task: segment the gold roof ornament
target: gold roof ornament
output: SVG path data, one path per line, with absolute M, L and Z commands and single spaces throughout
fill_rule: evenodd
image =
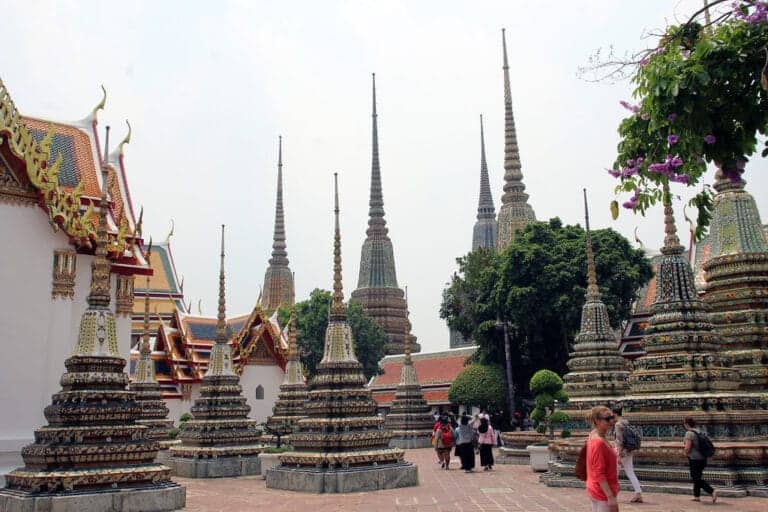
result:
M 120 143 L 118 147 L 118 151 L 121 156 L 124 154 L 124 146 L 129 143 L 130 143 L 132 132 L 132 128 L 128 120 L 126 118 L 126 123 L 128 127 L 128 131 L 125 137 Z
M 103 84 L 100 85 L 102 92 L 102 97 L 98 104 L 94 107 L 92 111 L 90 116 L 93 121 L 97 120 L 97 115 L 99 110 L 103 110 L 105 106 L 107 97 L 107 92 Z

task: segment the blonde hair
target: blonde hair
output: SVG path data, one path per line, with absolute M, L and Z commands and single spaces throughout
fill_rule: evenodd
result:
M 598 419 L 606 415 L 606 413 L 611 414 L 612 410 L 605 406 L 600 405 L 598 406 L 594 406 L 588 413 L 586 417 L 586 421 L 594 426 L 596 426 Z

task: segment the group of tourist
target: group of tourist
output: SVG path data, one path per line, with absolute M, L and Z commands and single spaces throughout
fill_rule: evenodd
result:
M 593 426 L 587 441 L 585 450 L 586 488 L 591 501 L 593 512 L 618 512 L 617 496 L 619 491 L 618 473 L 619 465 L 623 466 L 625 472 L 632 485 L 635 495 L 630 501 L 634 503 L 642 503 L 642 488 L 633 468 L 633 451 L 639 447 L 639 437 L 636 432 L 622 416 L 622 408 L 616 407 L 612 410 L 604 406 L 595 406 L 589 413 L 588 420 Z M 684 451 L 689 463 L 690 472 L 693 483 L 693 501 L 700 501 L 701 489 L 711 495 L 713 504 L 717 501 L 718 491 L 713 489 L 702 477 L 708 456 L 707 445 L 712 445 L 704 433 L 697 428 L 697 423 L 694 418 L 688 417 L 683 421 L 686 432 L 684 439 Z M 610 443 L 607 437 L 612 431 L 614 435 L 614 444 Z
M 480 455 L 480 464 L 485 471 L 493 470 L 494 460 L 492 450 L 497 443 L 497 432 L 491 425 L 489 416 L 485 413 L 481 413 L 473 417 L 463 414 L 457 423 L 453 417 L 446 415 L 440 415 L 433 428 L 432 443 L 435 448 L 441 468 L 446 470 L 450 469 L 451 449 L 459 457 L 461 464 L 461 469 L 468 473 L 473 472 L 476 465 L 476 450 Z

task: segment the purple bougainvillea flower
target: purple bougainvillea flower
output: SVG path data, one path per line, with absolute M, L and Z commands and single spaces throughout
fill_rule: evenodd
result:
M 667 141 L 670 146 L 675 145 L 679 140 L 679 136 L 675 134 L 671 134 L 667 136 Z
M 644 57 L 639 61 L 639 65 L 642 67 L 644 67 L 648 65 L 650 61 L 649 57 Z
M 669 164 L 673 167 L 678 168 L 682 166 L 684 162 L 683 161 L 679 156 L 677 156 L 669 160 Z
M 649 165 L 648 170 L 651 172 L 664 174 L 668 172 L 669 170 L 669 165 L 666 161 L 661 163 L 656 163 Z
M 740 171 L 744 171 L 746 164 L 746 160 L 737 160 L 736 165 L 736 169 Z
M 713 134 L 709 134 L 704 137 L 704 141 L 705 143 L 710 145 L 715 143 L 716 142 L 716 138 Z
M 620 104 L 620 105 L 626 109 L 634 113 L 638 113 L 640 111 L 640 107 L 636 105 L 632 105 L 626 101 L 622 100 L 621 99 Z
M 618 178 L 622 174 L 620 171 L 612 169 L 606 169 L 606 170 L 609 174 L 615 178 Z
M 689 176 L 682 174 L 678 175 L 673 175 L 670 179 L 671 181 L 688 185 L 690 180 Z
M 677 114 L 675 113 L 671 113 L 667 116 L 667 119 L 671 124 L 672 122 L 673 124 L 677 117 Z

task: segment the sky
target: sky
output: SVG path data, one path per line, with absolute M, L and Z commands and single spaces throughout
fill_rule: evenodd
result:
M 442 1 L 340 1 L 156 2 L 0 0 L 0 76 L 23 114 L 53 120 L 83 119 L 101 99 L 101 83 L 108 91 L 106 109 L 98 115 L 100 126 L 112 125 L 112 141 L 122 140 L 128 118 L 134 134 L 124 153 L 134 207 L 145 206 L 144 235 L 164 240 L 174 220 L 173 249 L 177 270 L 185 279 L 185 295 L 207 315 L 216 315 L 219 224 L 227 224 L 227 315 L 249 313 L 257 300 L 272 246 L 278 134 L 283 136 L 284 192 L 288 254 L 296 279 L 296 300 L 304 300 L 314 288 L 332 288 L 333 172 L 339 172 L 345 296 L 355 288 L 367 220 L 371 157 L 371 73 L 376 72 L 381 164 L 386 217 L 394 247 L 399 285 L 407 286 L 413 331 L 426 352 L 448 348 L 448 330 L 438 313 L 443 289 L 457 267 L 455 259 L 469 251 L 479 192 L 479 115 L 484 114 L 488 166 L 497 212 L 503 187 L 503 90 L 501 28 L 506 27 L 513 101 L 525 185 L 539 221 L 558 216 L 567 224 L 583 223 L 582 187 L 588 188 L 592 228 L 613 227 L 633 241 L 635 228 L 646 248 L 659 248 L 664 237 L 660 207 L 643 217 L 624 210 L 616 222 L 609 215 L 615 181 L 603 170 L 614 161 L 618 124 L 627 114 L 618 101 L 631 99 L 631 83 L 585 82 L 576 72 L 597 49 L 613 46 L 619 54 L 656 45 L 644 34 L 682 20 L 701 6 L 700 0 Z M 745 176 L 765 223 L 768 218 L 768 165 L 757 156 Z M 677 202 L 678 226 L 686 226 Z M 684 201 L 693 192 L 677 189 Z

